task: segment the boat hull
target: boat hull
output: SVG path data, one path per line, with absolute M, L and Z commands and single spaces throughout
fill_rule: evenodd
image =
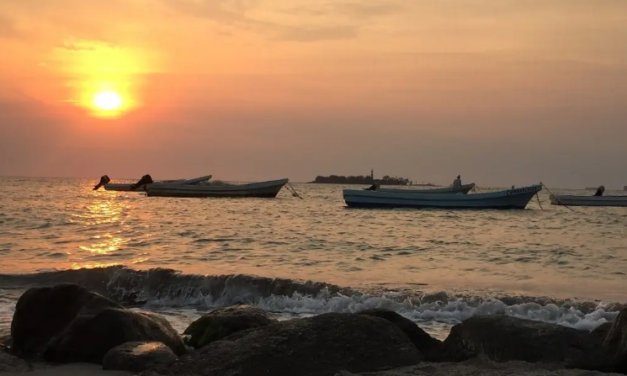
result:
M 604 207 L 627 207 L 627 196 L 583 196 L 561 195 L 551 196 L 551 205 L 577 206 Z
M 148 196 L 155 197 L 203 198 L 275 198 L 279 192 L 288 181 L 288 178 L 279 180 L 257 183 L 238 185 L 218 185 L 214 186 L 210 185 L 200 185 L 192 186 L 188 185 L 170 184 L 160 186 L 152 185 L 146 187 L 146 192 Z
M 126 192 L 130 191 L 139 192 L 143 192 L 145 188 L 141 187 L 134 190 L 132 189 L 133 183 L 110 183 L 103 186 L 106 191 L 115 191 Z M 186 180 L 180 179 L 182 180 L 161 181 L 153 183 L 158 185 L 161 184 L 180 184 L 193 185 L 210 180 L 212 177 L 212 175 L 205 176 Z
M 344 190 L 344 199 L 348 207 L 355 208 L 403 208 L 426 209 L 468 209 L 472 210 L 493 209 L 524 209 L 536 193 L 542 190 L 541 184 L 527 187 L 510 190 L 469 195 L 461 194 L 423 194 L 388 192 Z
M 433 194 L 454 194 L 458 193 L 467 194 L 475 187 L 475 182 L 470 184 L 463 185 L 459 188 L 450 187 L 427 189 L 392 189 L 394 188 L 386 189 L 377 189 L 376 192 L 396 192 L 400 193 Z

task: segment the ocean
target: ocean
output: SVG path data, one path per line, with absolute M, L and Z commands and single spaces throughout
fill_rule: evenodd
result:
M 614 318 L 627 299 L 627 208 L 567 208 L 550 205 L 547 191 L 540 193 L 541 205 L 535 200 L 523 211 L 371 210 L 347 209 L 342 199 L 342 185 L 293 184 L 302 200 L 283 190 L 276 199 L 205 199 L 149 198 L 142 194 L 90 190 L 98 179 L 0 178 L 0 329 L 9 327 L 17 298 L 29 287 L 61 282 L 75 282 L 119 300 L 136 309 L 163 313 L 180 332 L 193 320 L 213 308 L 243 303 L 257 305 L 282 320 L 331 312 L 354 312 L 367 308 L 389 308 L 414 321 L 436 338 L 444 339 L 453 325 L 476 314 L 504 314 L 589 330 Z M 593 192 L 552 189 L 553 193 L 589 194 Z

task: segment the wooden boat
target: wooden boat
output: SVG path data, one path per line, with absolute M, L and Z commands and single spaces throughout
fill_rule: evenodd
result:
M 211 197 L 249 197 L 272 198 L 276 197 L 279 191 L 288 183 L 288 179 L 281 179 L 279 180 L 238 185 L 218 182 L 192 185 L 178 184 L 153 184 L 145 186 L 145 190 L 148 196 L 169 197 L 194 197 L 198 198 Z
M 209 180 L 212 178 L 212 174 L 207 176 L 205 176 L 186 180 L 182 179 L 178 180 L 173 180 L 157 181 L 149 185 L 175 184 L 190 185 L 195 185 Z M 133 183 L 109 183 L 104 185 L 103 185 L 105 190 L 110 191 L 133 191 L 142 192 L 145 190 L 141 187 L 135 190 L 132 189 Z
M 343 190 L 345 203 L 350 207 L 359 208 L 430 208 L 453 209 L 524 209 L 536 193 L 542 191 L 542 185 L 534 185 L 526 187 L 518 188 L 495 192 L 471 194 L 435 194 L 387 192 L 356 190 Z
M 553 196 L 553 194 L 550 198 L 552 205 L 577 206 L 613 207 L 627 207 L 627 196 L 587 196 L 565 195 L 559 195 Z
M 466 184 L 456 188 L 452 186 L 440 188 L 426 189 L 408 189 L 380 188 L 376 189 L 376 192 L 390 192 L 409 193 L 432 194 L 454 194 L 458 193 L 467 194 L 475 187 L 475 182 L 470 184 Z

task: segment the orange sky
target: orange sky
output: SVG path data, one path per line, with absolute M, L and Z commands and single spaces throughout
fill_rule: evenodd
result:
M 0 0 L 0 175 L 138 177 L 148 172 L 155 177 L 189 177 L 208 174 L 223 180 L 251 180 L 289 177 L 296 181 L 312 180 L 318 174 L 366 174 L 372 166 L 376 172 L 448 184 L 456 174 L 485 185 L 533 183 L 542 180 L 550 186 L 627 185 L 627 0 L 332 0 Z M 118 93 L 124 103 L 117 112 L 98 111 L 94 106 L 94 96 L 103 90 Z

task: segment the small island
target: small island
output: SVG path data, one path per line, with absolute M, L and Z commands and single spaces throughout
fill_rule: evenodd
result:
M 360 175 L 356 176 L 340 176 L 336 175 L 324 176 L 318 176 L 310 183 L 321 184 L 345 184 L 368 185 L 376 184 L 377 185 L 394 185 L 396 186 L 401 185 L 405 186 L 410 185 L 414 185 L 413 182 L 406 178 L 400 177 L 393 177 L 386 175 L 379 179 L 374 179 L 374 174 L 372 170 L 370 176 L 364 176 Z M 417 186 L 436 186 L 433 184 L 427 183 L 425 184 L 414 184 Z

